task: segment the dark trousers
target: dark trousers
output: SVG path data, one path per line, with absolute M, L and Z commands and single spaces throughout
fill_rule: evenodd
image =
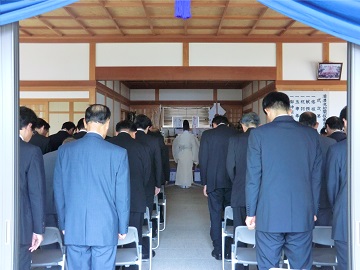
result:
M 246 214 L 246 207 L 233 207 L 233 219 L 234 235 L 235 238 L 235 230 L 237 226 L 243 226 L 247 224 L 245 224 Z M 250 269 L 248 268 L 250 267 L 239 264 L 236 265 L 236 270 L 245 270 Z M 237 245 L 239 247 L 245 247 L 248 245 L 239 241 Z
M 115 268 L 116 250 L 117 246 L 87 246 L 67 245 L 67 262 L 69 270 L 114 270 Z
M 19 255 L 19 270 L 29 270 L 31 266 L 31 253 L 29 250 L 30 244 L 24 245 L 21 244 L 20 246 Z
M 347 270 L 348 252 L 348 243 L 344 241 L 335 240 L 335 244 L 337 257 L 337 261 L 338 263 L 336 269 L 339 270 Z
M 258 268 L 260 270 L 267 270 L 271 268 L 278 268 L 283 248 L 292 269 L 311 269 L 312 263 L 312 229 L 311 231 L 295 233 L 273 233 L 263 232 L 256 230 L 256 245 Z
M 209 209 L 211 226 L 210 231 L 210 235 L 212 240 L 215 253 L 220 254 L 221 252 L 222 239 L 221 236 L 221 227 L 223 215 L 223 211 L 226 206 L 230 205 L 231 193 L 231 189 L 227 188 L 219 188 L 221 189 L 216 189 L 208 194 L 208 205 Z
M 151 217 L 154 204 L 154 194 L 152 195 L 146 195 L 146 205 L 149 209 L 150 219 Z M 149 251 L 149 247 L 150 245 L 148 237 L 144 237 L 144 239 L 142 239 L 142 250 L 144 255 L 148 255 Z M 157 222 L 152 222 L 152 226 L 153 236 L 157 229 Z M 151 242 L 151 239 L 150 240 Z
M 317 216 L 317 220 L 315 223 L 316 226 L 332 226 L 332 222 L 333 216 L 332 208 L 319 208 Z

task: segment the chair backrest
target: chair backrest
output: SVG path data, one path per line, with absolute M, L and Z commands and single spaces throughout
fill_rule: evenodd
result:
M 244 243 L 249 244 L 255 245 L 255 230 L 250 230 L 246 227 L 248 226 L 237 226 L 235 230 L 235 235 L 234 242 L 239 241 Z
M 233 210 L 231 206 L 226 206 L 225 208 L 224 215 L 224 219 L 225 225 L 227 220 L 227 219 L 232 220 L 233 220 Z
M 150 216 L 149 209 L 150 208 L 146 207 L 146 210 L 144 214 L 144 220 L 146 220 L 150 221 Z
M 332 227 L 330 226 L 315 226 L 314 230 L 313 231 L 313 243 L 330 246 L 334 246 L 334 241 L 332 238 Z
M 61 250 L 63 250 L 62 238 L 60 232 L 58 228 L 54 227 L 45 227 L 44 239 L 40 246 L 42 246 L 49 245 L 55 243 L 59 243 Z
M 159 203 L 158 200 L 158 196 L 154 196 L 154 205 L 155 203 L 157 208 Z
M 136 243 L 136 247 L 138 247 L 138 242 L 139 242 L 137 229 L 135 227 L 129 226 L 128 228 L 128 232 L 125 238 L 126 239 L 118 239 L 118 245 L 124 245 L 135 242 Z

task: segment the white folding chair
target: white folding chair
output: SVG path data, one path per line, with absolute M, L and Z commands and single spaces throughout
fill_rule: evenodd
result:
M 159 194 L 162 194 L 162 198 L 160 198 L 158 199 L 158 203 L 160 207 L 160 212 L 162 209 L 163 217 L 163 222 L 160 221 L 160 225 L 163 227 L 159 228 L 159 231 L 164 231 L 166 227 L 166 197 L 164 188 L 164 184 L 163 186 L 162 184 L 161 189 Z
M 228 237 L 234 238 L 233 237 L 233 231 L 234 229 L 232 225 L 228 225 L 228 221 L 231 220 L 233 220 L 233 211 L 231 207 L 232 206 L 226 206 L 224 212 L 224 220 L 222 223 L 222 269 L 224 270 L 225 264 L 225 238 Z
M 239 226 L 235 228 L 234 244 L 232 244 L 231 261 L 231 270 L 235 270 L 235 264 L 240 263 L 238 264 L 242 264 L 246 266 L 251 265 L 257 265 L 256 254 L 256 249 L 254 248 L 255 244 L 255 230 L 250 230 L 245 226 Z M 249 245 L 253 245 L 253 247 L 239 247 L 237 246 L 238 242 L 241 242 Z
M 47 267 L 49 268 L 53 266 L 61 266 L 63 270 L 65 266 L 65 251 L 63 246 L 62 241 L 61 235 L 59 229 L 55 227 L 45 227 L 44 239 L 39 248 L 31 254 L 32 257 L 31 268 L 38 267 Z M 40 248 L 47 245 L 53 244 L 58 243 L 60 248 L 51 248 L 48 249 Z
M 141 270 L 142 264 L 142 247 L 139 243 L 137 228 L 130 226 L 128 228 L 128 232 L 125 238 L 125 239 L 120 240 L 119 238 L 118 241 L 118 247 L 121 246 L 135 242 L 136 246 L 137 247 L 131 248 L 125 247 L 119 248 L 117 249 L 115 265 L 117 266 L 121 266 L 138 265 L 138 269 Z
M 156 245 L 152 247 L 154 248 L 152 249 L 157 249 L 159 247 L 160 237 L 160 209 L 158 201 L 158 196 L 154 196 L 154 203 L 155 209 L 152 210 L 151 219 L 156 219 L 158 231 L 157 235 L 155 239 L 156 241 Z
M 146 206 L 146 211 L 144 215 L 144 220 L 148 221 L 143 225 L 142 230 L 142 236 L 144 237 L 148 237 L 149 239 L 149 259 L 149 270 L 151 270 L 152 264 L 152 224 L 149 212 L 149 208 L 147 207 Z M 148 261 L 146 260 L 148 259 L 144 260 L 142 261 Z
M 329 247 L 316 247 L 316 246 L 312 248 L 313 258 L 313 263 L 316 267 L 327 266 L 332 266 L 334 270 L 337 265 L 336 253 L 336 249 L 334 246 L 334 242 L 332 238 L 332 226 L 315 226 L 313 233 L 313 243 L 323 245 Z

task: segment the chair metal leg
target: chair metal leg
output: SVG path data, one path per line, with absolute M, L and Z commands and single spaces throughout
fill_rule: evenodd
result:
M 225 266 L 224 268 L 225 262 L 225 254 L 224 256 L 225 250 L 225 238 L 224 227 L 225 225 L 223 221 L 222 224 L 222 270 L 224 270 Z
M 163 221 L 162 225 L 163 223 L 162 228 L 159 228 L 159 231 L 164 231 L 166 227 L 166 199 L 164 194 L 163 202 L 159 204 L 161 208 L 161 205 L 163 209 L 163 213 L 164 223 Z

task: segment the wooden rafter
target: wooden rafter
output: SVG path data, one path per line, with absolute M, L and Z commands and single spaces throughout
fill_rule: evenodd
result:
M 63 35 L 59 30 L 55 29 L 55 27 L 51 25 L 51 24 L 44 20 L 39 16 L 35 16 L 35 18 L 41 22 L 49 29 L 54 32 L 59 36 L 63 36 Z
M 76 21 L 76 23 L 80 25 L 82 29 L 84 29 L 89 35 L 94 36 L 94 33 L 93 33 L 79 20 L 77 18 L 70 9 L 71 8 L 65 7 L 62 8 L 70 15 L 70 17 Z
M 312 36 L 319 32 L 319 30 L 315 29 L 308 35 L 311 36 Z
M 184 34 L 185 36 L 188 35 L 188 31 L 187 33 L 188 29 L 188 20 L 184 20 Z
M 145 4 L 144 1 L 145 0 L 141 0 L 142 5 L 147 19 L 152 33 L 154 35 L 156 35 L 156 33 L 155 33 L 153 25 L 152 20 L 149 15 Z
M 124 34 L 121 28 L 109 10 L 105 5 L 106 5 L 107 1 L 105 0 L 99 0 L 101 5 L 102 5 L 102 6 L 108 17 L 109 18 L 111 19 L 115 26 L 117 28 L 121 35 L 125 35 Z
M 31 36 L 29 37 L 33 36 L 31 33 L 25 30 L 21 27 L 19 27 L 19 31 L 20 31 L 27 35 L 27 36 Z
M 268 7 L 265 7 L 261 12 L 253 26 L 252 26 L 250 31 L 249 31 L 247 35 L 249 35 L 247 36 L 251 35 L 252 31 L 256 28 L 258 24 L 267 11 L 268 9 Z
M 297 22 L 294 20 L 293 20 L 277 35 L 280 36 L 284 35 L 287 30 L 293 25 Z
M 227 1 L 224 8 L 220 21 L 217 31 L 216 36 L 218 36 L 220 34 L 222 25 L 227 11 L 230 1 L 231 0 L 227 0 Z

